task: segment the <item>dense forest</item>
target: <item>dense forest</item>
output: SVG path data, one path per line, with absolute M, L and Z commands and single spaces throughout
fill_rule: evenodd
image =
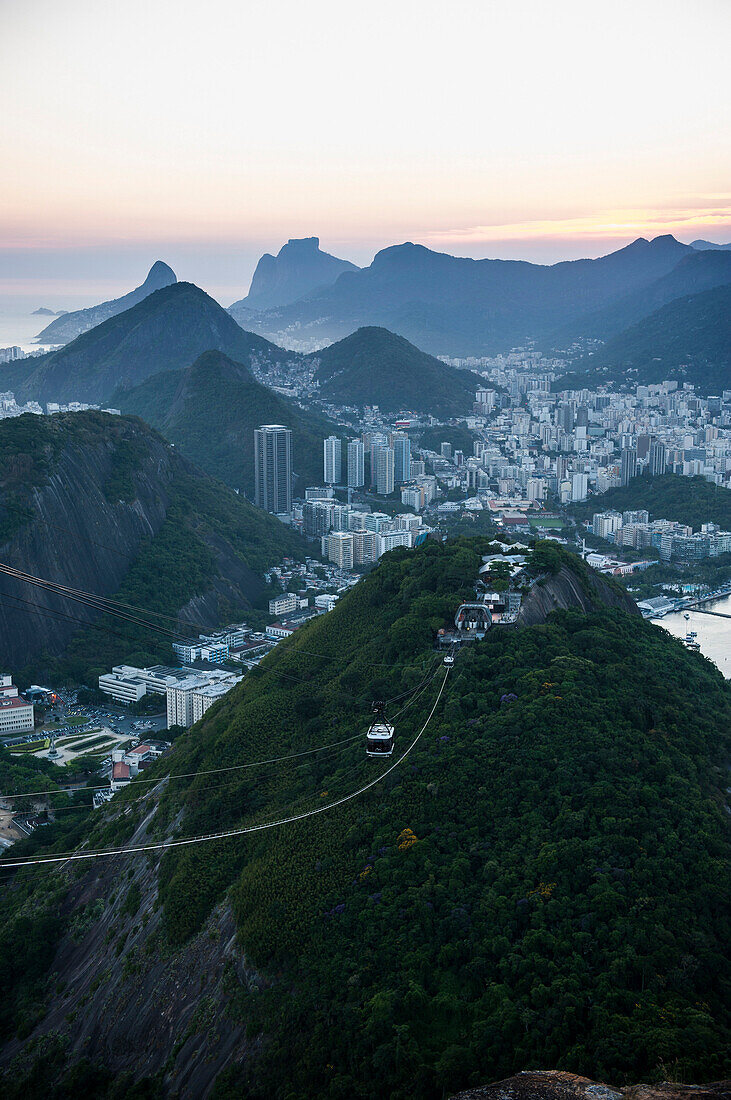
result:
M 319 365 L 315 377 L 319 384 L 319 394 L 322 399 L 338 404 L 354 406 L 376 405 L 385 411 L 394 413 L 407 410 L 448 417 L 463 415 L 471 409 L 476 389 L 485 381 L 480 376 L 470 371 L 454 369 L 416 347 L 403 337 L 381 327 L 361 327 L 343 339 L 311 355 Z
M 620 511 L 646 509 L 653 518 L 663 518 L 689 525 L 697 530 L 703 523 L 714 522 L 727 531 L 731 528 L 731 491 L 707 481 L 701 477 L 687 477 L 670 474 L 659 476 L 642 475 L 632 479 L 628 485 L 611 489 L 583 503 L 570 505 L 570 511 L 577 519 L 590 520 L 593 513 L 611 510 Z
M 185 773 L 329 745 L 330 751 L 253 772 L 236 771 L 214 784 L 208 776 L 169 784 L 160 799 L 151 835 L 193 835 L 316 808 L 356 790 L 389 767 L 364 757 L 363 739 L 373 698 L 387 699 L 396 728 L 397 758 L 413 743 L 408 759 L 363 796 L 312 818 L 247 838 L 179 849 L 164 855 L 157 871 L 161 922 L 146 948 L 147 964 L 210 941 L 215 907 L 232 908 L 245 961 L 245 981 L 232 968 L 224 1006 L 201 1008 L 199 1042 L 209 1042 L 219 1016 L 246 1024 L 250 1054 L 218 1076 L 215 1097 L 433 1098 L 531 1066 L 556 1067 L 609 1080 L 717 1080 L 728 1068 L 727 988 L 723 777 L 731 720 L 730 689 L 713 665 L 647 621 L 614 609 L 587 615 L 568 609 L 529 629 L 493 628 L 482 642 L 461 652 L 432 720 L 415 743 L 447 674 L 433 650 L 435 633 L 472 589 L 488 539 L 459 539 L 391 553 L 325 617 L 303 628 L 175 744 L 174 771 Z M 4 928 L 15 928 L 20 906 L 27 922 L 25 943 L 60 943 L 78 914 L 60 904 L 66 889 L 60 876 L 25 875 L 4 903 Z M 22 956 L 8 978 L 5 996 L 26 1028 L 46 1011 L 39 967 L 23 978 Z M 584 584 L 587 566 L 556 546 L 538 548 L 532 582 L 549 585 L 556 568 L 570 568 Z M 127 838 L 148 810 L 132 809 L 97 825 L 88 843 L 102 846 Z M 90 1008 L 69 1000 L 68 1034 L 78 1040 L 86 1011 L 97 1019 L 115 1003 L 94 983 Z

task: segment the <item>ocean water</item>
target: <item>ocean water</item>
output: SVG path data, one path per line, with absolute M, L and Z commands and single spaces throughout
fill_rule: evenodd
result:
M 92 303 L 75 297 L 65 296 L 63 301 L 51 300 L 45 301 L 26 294 L 0 294 L 0 349 L 19 345 L 24 351 L 47 350 L 48 345 L 35 344 L 35 337 L 52 321 L 54 317 L 33 315 L 33 311 L 41 306 L 54 310 L 66 309 L 73 310 Z
M 731 678 L 731 595 L 703 605 L 709 610 L 730 616 L 729 618 L 719 618 L 689 610 L 689 620 L 685 619 L 683 611 L 667 615 L 655 622 L 678 638 L 685 638 L 687 631 L 695 631 L 701 652 L 716 664 L 726 679 Z

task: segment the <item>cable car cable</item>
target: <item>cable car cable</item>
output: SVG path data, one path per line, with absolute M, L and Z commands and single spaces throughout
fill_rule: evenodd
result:
M 451 670 L 447 668 L 435 700 L 424 724 L 402 755 L 378 776 L 353 792 L 311 810 L 272 821 L 214 833 L 150 844 L 72 853 L 15 861 L 0 861 L 0 868 L 17 868 L 35 865 L 61 863 L 153 851 L 157 851 L 243 836 L 297 822 L 331 810 L 360 796 L 380 783 L 404 761 L 418 742 L 431 721 L 441 698 Z

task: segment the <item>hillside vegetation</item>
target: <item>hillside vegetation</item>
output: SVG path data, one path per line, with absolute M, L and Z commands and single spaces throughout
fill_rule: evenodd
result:
M 251 497 L 254 492 L 254 429 L 264 423 L 283 423 L 292 430 L 292 457 L 297 491 L 303 495 L 305 485 L 320 484 L 323 472 L 323 439 L 338 428 L 330 422 L 306 411 L 254 380 L 246 367 L 214 350 L 201 355 L 188 369 L 155 375 L 134 388 L 119 390 L 112 399 L 124 412 L 138 415 L 161 432 L 197 465 L 234 488 L 240 488 Z
M 701 293 L 677 298 L 612 338 L 600 349 L 575 364 L 576 375 L 585 370 L 586 376 L 577 388 L 608 382 L 638 384 L 656 383 L 668 379 L 692 383 L 701 394 L 718 393 L 726 386 L 731 375 L 731 283 Z M 560 379 L 554 384 L 555 388 L 566 388 L 566 379 Z M 727 257 L 729 264 L 731 276 L 731 257 Z
M 319 394 L 324 400 L 355 406 L 375 404 L 387 412 L 411 411 L 432 413 L 438 416 L 459 416 L 471 409 L 477 387 L 484 383 L 481 377 L 468 371 L 456 370 L 411 344 L 405 339 L 383 328 L 365 327 L 313 355 L 319 364 L 315 378 L 320 382 Z
M 5 929 L 13 928 L 17 904 L 29 915 L 28 941 L 54 906 L 63 916 L 48 937 L 61 946 L 52 966 L 77 958 L 62 1006 L 15 972 L 5 999 L 40 1017 L 51 1011 L 57 1042 L 73 1043 L 93 1063 L 127 1047 L 114 1006 L 131 998 L 155 1012 L 154 991 L 144 985 L 147 969 L 179 964 L 191 991 L 206 981 L 192 961 L 209 953 L 230 910 L 238 927 L 238 947 L 227 932 L 229 968 L 224 1000 L 201 1003 L 185 1034 L 210 1064 L 219 1034 L 248 1036 L 245 1050 L 218 1076 L 215 1097 L 436 1098 L 535 1064 L 622 1082 L 673 1073 L 687 1080 L 720 1079 L 731 1039 L 724 1007 L 728 914 L 723 905 L 724 851 L 723 771 L 731 722 L 729 687 L 715 668 L 654 625 L 616 609 L 584 614 L 569 608 L 528 629 L 495 628 L 459 656 L 433 720 L 404 763 L 362 797 L 307 820 L 247 838 L 173 850 L 134 881 L 157 880 L 159 906 L 149 910 L 148 940 L 123 912 L 125 889 L 109 900 L 92 869 L 69 886 L 58 876 L 24 877 L 5 905 Z M 364 733 L 372 697 L 393 699 L 398 757 L 422 728 L 445 672 L 440 662 L 425 692 L 401 714 L 395 697 L 420 684 L 434 661 L 433 636 L 472 588 L 487 540 L 459 539 L 392 553 L 327 616 L 305 627 L 230 694 L 181 740 L 164 766 L 182 773 L 304 750 Z M 169 785 L 147 835 L 165 836 L 174 825 L 188 836 L 312 809 L 357 789 L 384 768 L 365 757 L 361 735 L 353 743 L 257 772 L 235 771 L 216 782 L 204 775 Z M 93 906 L 118 913 L 114 927 L 137 945 L 123 972 L 109 971 L 108 951 L 86 955 L 67 938 L 68 921 Z M 584 585 L 589 576 L 580 560 L 553 547 L 538 554 L 537 585 L 565 567 Z M 89 842 L 110 844 L 139 827 L 150 806 L 97 828 Z M 164 1094 L 175 1090 L 178 1045 L 157 1060 Z
M 132 307 L 87 331 L 59 350 L 39 359 L 31 359 L 13 367 L 16 373 L 24 371 L 23 380 L 17 387 L 21 400 L 35 399 L 40 401 L 105 403 L 118 386 L 132 386 L 159 372 L 188 366 L 205 351 L 216 348 L 247 366 L 253 357 L 271 360 L 283 355 L 282 351 L 260 337 L 243 331 L 223 308 L 202 290 L 191 283 L 180 282 L 157 290 Z
M 181 617 L 180 630 L 215 626 L 262 606 L 268 591 L 261 574 L 286 554 L 303 555 L 304 543 L 289 529 L 192 465 L 138 419 L 88 412 L 41 417 L 28 415 L 0 422 L 0 552 L 4 563 L 44 579 L 122 601 L 141 610 L 141 619 L 155 612 Z M 0 579 L 0 666 L 26 670 L 29 676 L 72 676 L 87 680 L 114 663 L 134 657 L 142 661 L 171 657 L 170 640 L 129 622 L 106 619 L 84 605 L 5 576 Z
M 727 530 L 731 530 L 731 491 L 707 481 L 701 477 L 692 478 L 670 474 L 654 477 L 645 474 L 632 479 L 627 486 L 613 488 L 580 504 L 572 504 L 569 509 L 578 519 L 589 520 L 594 513 L 611 510 L 620 511 L 646 509 L 653 518 L 663 518 L 689 525 L 696 529 L 705 523 L 712 522 Z

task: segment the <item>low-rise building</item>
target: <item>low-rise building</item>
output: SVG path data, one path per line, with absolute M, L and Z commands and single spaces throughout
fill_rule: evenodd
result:
M 269 612 L 271 615 L 280 616 L 297 610 L 299 603 L 297 595 L 288 592 L 269 600 Z
M 100 675 L 98 682 L 99 690 L 108 695 L 117 702 L 123 705 L 129 705 L 140 701 L 145 695 L 147 691 L 147 684 L 138 677 L 112 671 L 112 673 Z
M 21 696 L 10 682 L 10 676 L 0 678 L 8 683 L 4 686 L 10 686 L 16 694 L 0 694 L 0 736 L 4 736 L 34 730 L 34 707 Z

